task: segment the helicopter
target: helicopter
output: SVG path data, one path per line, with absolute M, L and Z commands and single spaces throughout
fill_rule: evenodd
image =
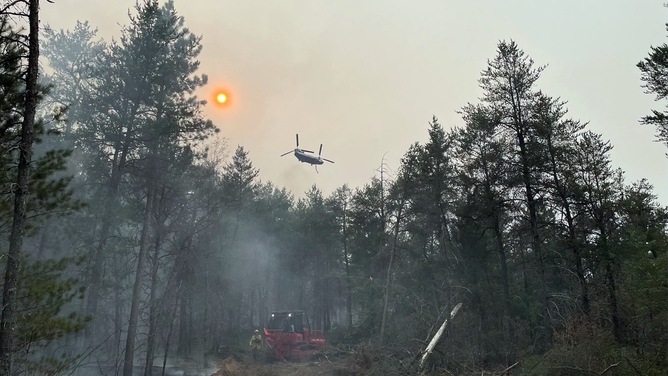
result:
M 326 161 L 331 163 L 335 163 L 333 161 L 325 158 L 321 158 L 322 146 L 324 145 L 320 144 L 318 156 L 312 155 L 313 151 L 308 150 L 299 148 L 299 141 L 298 134 L 296 134 L 296 148 L 281 155 L 281 157 L 293 153 L 298 160 L 303 163 L 308 163 L 314 166 L 317 173 L 317 165 L 322 165 Z

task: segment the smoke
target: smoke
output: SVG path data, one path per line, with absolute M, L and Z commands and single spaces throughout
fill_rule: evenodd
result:
M 281 170 L 280 174 L 276 180 L 276 183 L 281 186 L 285 186 L 290 191 L 297 195 L 307 190 L 314 182 L 315 171 L 308 171 L 313 169 L 313 167 L 306 165 L 295 160 L 288 164 L 286 167 Z

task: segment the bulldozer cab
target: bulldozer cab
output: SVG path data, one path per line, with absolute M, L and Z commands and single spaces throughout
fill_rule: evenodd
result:
M 293 333 L 291 332 L 302 333 L 310 328 L 310 327 L 306 313 L 302 311 L 286 311 L 284 312 L 272 312 L 270 319 L 266 327 L 267 330 L 271 331 Z

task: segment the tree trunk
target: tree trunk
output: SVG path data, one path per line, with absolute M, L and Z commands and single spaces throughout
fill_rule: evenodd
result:
M 510 300 L 509 285 L 508 272 L 507 265 L 506 252 L 500 227 L 498 216 L 496 216 L 495 221 L 495 235 L 500 256 L 501 261 L 502 273 L 502 281 L 504 290 L 505 306 L 508 315 L 510 309 Z
M 531 175 L 529 161 L 528 152 L 523 133 L 519 130 L 517 134 L 520 150 L 522 169 L 522 178 L 525 190 L 525 194 L 527 205 L 529 212 L 529 220 L 532 237 L 533 253 L 534 253 L 539 266 L 539 273 L 542 277 L 544 274 L 544 270 L 540 237 L 538 231 L 538 224 L 535 199 L 533 186 L 531 180 Z
M 537 263 L 538 273 L 538 298 L 543 304 L 542 321 L 543 333 L 546 338 L 545 343 L 538 343 L 539 348 L 549 345 L 552 341 L 552 333 L 549 322 L 549 299 L 547 291 L 547 282 L 545 279 L 545 270 L 540 236 L 538 230 L 538 222 L 534 188 L 531 179 L 531 172 L 528 151 L 525 141 L 524 134 L 519 130 L 517 134 L 520 150 L 522 169 L 522 178 L 525 190 L 526 203 L 529 211 L 529 217 L 530 229 L 532 236 L 532 252 Z
M 501 261 L 502 275 L 502 280 L 504 292 L 504 298 L 505 302 L 504 307 L 505 312 L 504 317 L 505 325 L 507 326 L 508 342 L 508 350 L 511 355 L 511 359 L 515 360 L 515 333 L 513 327 L 513 321 L 511 313 L 511 302 L 509 288 L 509 283 L 507 261 L 507 256 L 498 214 L 495 211 L 494 220 L 494 230 Z
M 402 213 L 404 202 L 403 199 L 398 210 L 394 233 L 393 243 L 390 254 L 390 258 L 387 272 L 386 277 L 383 308 L 382 314 L 379 343 L 381 347 L 383 345 L 384 337 L 385 332 L 388 307 L 389 303 L 389 296 L 391 289 L 391 275 L 395 253 L 397 247 L 399 230 L 402 217 Z
M 115 304 L 114 315 L 114 341 L 112 354 L 114 359 L 118 359 L 120 352 L 122 329 L 123 325 L 122 294 L 121 288 L 122 278 L 118 257 L 114 257 L 114 274 L 115 278 L 114 295 Z
M 201 341 L 205 347 L 207 343 L 212 330 L 213 330 L 215 334 L 215 327 L 212 322 L 209 322 L 209 304 L 211 303 L 211 299 L 205 299 L 204 303 L 203 322 L 201 334 Z M 204 266 L 205 270 L 204 283 L 204 296 L 206 297 L 210 296 L 209 289 L 209 265 L 207 262 Z
M 519 87 L 513 82 L 517 79 L 511 75 L 508 75 L 510 100 L 512 108 L 513 127 L 511 127 L 515 132 L 519 146 L 522 169 L 521 174 L 525 190 L 525 195 L 529 212 L 529 219 L 532 238 L 533 251 L 536 255 L 536 259 L 539 265 L 539 273 L 542 279 L 544 272 L 541 244 L 537 226 L 538 226 L 536 207 L 534 196 L 534 191 L 531 179 L 531 172 L 529 160 L 529 152 L 527 148 L 525 137 L 526 137 L 526 125 L 524 121 L 524 109 L 522 105 L 520 97 L 527 88 Z
M 613 326 L 613 333 L 617 342 L 621 344 L 622 337 L 619 317 L 618 304 L 616 285 L 612 268 L 614 263 L 613 259 L 608 246 L 607 237 L 607 233 L 603 225 L 599 223 L 599 229 L 601 234 L 605 266 L 605 282 L 608 292 L 608 303 L 610 307 L 611 315 L 611 319 Z
M 180 357 L 185 357 L 187 352 L 187 339 L 188 335 L 187 330 L 187 301 L 184 291 L 184 296 L 181 298 L 179 312 L 179 334 L 177 352 Z
M 112 162 L 112 173 L 107 187 L 100 235 L 97 247 L 91 253 L 93 266 L 90 278 L 89 289 L 87 299 L 87 314 L 92 315 L 94 319 L 85 329 L 85 337 L 90 341 L 95 333 L 95 322 L 97 314 L 97 308 L 99 300 L 99 289 L 101 284 L 102 274 L 102 270 L 104 263 L 106 242 L 111 228 L 111 220 L 112 214 L 116 209 L 116 194 L 120 185 L 121 179 L 129 151 L 129 147 L 132 136 L 132 127 L 128 125 L 122 146 L 120 139 L 116 144 L 114 156 Z M 129 122 L 133 121 L 138 107 L 135 105 L 130 116 Z
M 609 302 L 611 309 L 611 316 L 613 327 L 613 333 L 617 343 L 621 344 L 622 337 L 619 317 L 618 308 L 617 295 L 615 282 L 612 270 L 612 262 L 606 262 L 606 284 L 608 288 L 609 296 Z
M 149 329 L 147 341 L 145 376 L 152 376 L 152 371 L 154 359 L 154 353 L 155 339 L 157 328 L 157 319 L 158 313 L 157 300 L 157 291 L 159 264 L 160 247 L 162 231 L 161 225 L 159 228 L 156 228 L 155 235 L 154 251 L 152 263 L 152 273 L 150 293 L 149 324 Z M 163 187 L 162 193 L 164 196 L 164 185 Z
M 187 256 L 192 244 L 195 229 L 193 226 L 193 231 L 187 234 L 179 253 L 178 261 L 179 271 L 177 274 L 177 278 L 183 291 L 180 305 L 179 320 L 179 334 L 177 348 L 177 354 L 182 357 L 187 355 L 188 351 L 188 342 L 190 334 L 188 327 L 188 318 L 189 296 L 192 292 L 191 277 L 193 272 Z M 196 225 L 197 210 L 193 207 L 190 223 Z
M 40 238 L 36 260 L 42 260 L 46 251 L 47 244 L 49 241 L 49 234 L 53 219 L 52 218 L 48 218 L 45 223 L 41 231 Z
M 584 274 L 584 270 L 580 253 L 576 251 L 575 255 L 576 261 L 576 273 L 580 281 L 581 289 L 583 311 L 587 316 L 591 312 L 589 296 L 588 291 L 588 285 Z
M 264 319 L 264 303 L 266 300 L 266 295 L 265 295 L 263 287 L 259 287 L 258 290 L 258 327 L 262 327 L 266 321 Z M 263 285 L 267 284 L 265 282 Z
M 299 278 L 299 288 L 298 305 L 298 309 L 303 310 L 304 308 L 304 302 L 303 304 L 304 296 L 304 280 L 303 273 L 300 273 Z
M 165 341 L 164 355 L 163 359 L 162 376 L 165 376 L 166 365 L 168 353 L 169 353 L 170 341 L 172 334 L 174 321 L 176 314 L 177 309 L 179 305 L 179 297 L 180 291 L 182 284 L 180 283 L 175 293 L 175 299 L 170 318 L 170 323 L 168 332 L 167 337 Z
M 612 273 L 612 262 L 607 262 L 605 268 L 606 284 L 608 288 L 608 296 L 610 307 L 611 314 L 612 318 L 612 327 L 613 333 L 617 342 L 621 344 L 622 337 L 622 333 L 619 321 L 619 310 L 617 302 L 617 289 L 615 286 L 615 279 Z
M 187 350 L 186 354 L 189 355 L 192 353 L 194 339 L 193 335 L 194 331 L 193 325 L 194 327 L 194 314 L 195 310 L 191 308 L 188 312 L 188 332 L 189 334 L 187 344 Z M 189 304 L 190 307 L 193 307 L 193 298 L 191 294 L 187 297 Z
M 254 320 L 255 300 L 255 288 L 251 284 L 250 291 L 250 310 L 249 325 L 249 329 L 253 329 L 254 327 Z
M 347 318 L 348 328 L 352 329 L 353 322 L 352 311 L 352 289 L 349 268 L 348 243 L 347 245 L 347 202 L 344 202 L 343 215 L 343 237 L 344 255 L 346 278 L 346 285 L 347 291 L 346 304 Z
M 151 218 L 154 201 L 155 189 L 152 181 L 152 176 L 149 176 L 145 213 L 141 236 L 139 253 L 137 263 L 135 280 L 133 288 L 133 292 L 127 336 L 126 341 L 125 357 L 124 361 L 123 376 L 132 376 L 134 360 L 135 340 L 137 329 L 139 311 L 141 287 L 144 264 L 147 252 Z M 150 171 L 150 175 L 152 175 L 152 167 L 149 167 Z
M 330 286 L 330 279 L 326 277 L 323 282 L 323 319 L 324 317 L 323 333 L 328 333 L 331 329 L 331 298 L 332 296 Z M 324 275 L 329 275 L 329 264 L 326 260 L 324 265 L 325 271 Z
M 19 156 L 17 184 L 14 188 L 14 204 L 13 221 L 9 241 L 9 248 L 3 290 L 3 303 L 0 321 L 0 376 L 11 376 L 12 358 L 11 360 L 14 329 L 14 310 L 16 306 L 15 295 L 18 282 L 18 276 L 25 224 L 27 202 L 29 198 L 29 187 L 30 167 L 32 156 L 35 117 L 38 98 L 37 85 L 39 57 L 39 0 L 29 0 L 29 47 L 28 66 L 26 79 L 24 116 L 21 128 L 21 138 L 19 144 Z
M 569 232 L 572 243 L 572 248 L 574 256 L 575 262 L 576 274 L 578 277 L 581 289 L 581 299 L 583 311 L 588 316 L 591 310 L 588 289 L 588 284 L 585 276 L 585 272 L 582 263 L 582 252 L 576 238 L 573 220 L 569 209 L 567 208 L 566 214 L 569 228 Z
M 574 220 L 571 210 L 571 204 L 568 199 L 566 192 L 559 178 L 556 160 L 556 152 L 554 149 L 551 137 L 548 136 L 547 142 L 555 188 L 564 210 L 565 217 L 567 222 L 569 238 L 575 261 L 576 272 L 581 288 L 581 296 L 583 311 L 587 316 L 590 312 L 590 306 L 587 282 L 584 276 L 584 272 L 581 257 L 581 249 L 576 236 Z

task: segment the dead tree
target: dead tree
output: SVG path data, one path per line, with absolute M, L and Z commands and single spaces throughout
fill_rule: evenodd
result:
M 432 338 L 424 352 L 421 358 L 419 365 L 420 370 L 423 369 L 429 356 L 433 351 L 435 347 L 439 341 L 446 327 L 449 322 L 457 313 L 461 307 L 462 303 L 458 303 L 452 311 L 448 318 L 445 319 L 445 320 L 437 332 Z

